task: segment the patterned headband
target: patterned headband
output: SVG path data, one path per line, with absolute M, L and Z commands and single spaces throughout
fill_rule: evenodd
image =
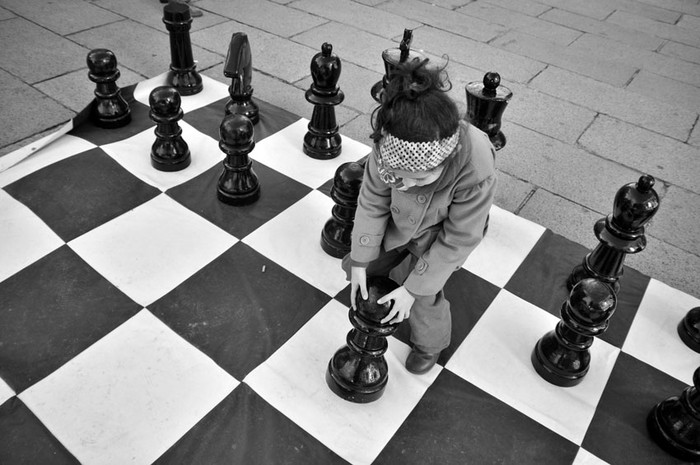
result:
M 459 141 L 459 130 L 452 135 L 444 139 L 425 142 L 411 142 L 400 139 L 390 134 L 386 135 L 381 142 L 379 150 L 380 158 L 380 165 L 390 169 L 397 170 L 407 171 L 412 173 L 430 171 L 440 165 L 454 150 L 457 146 Z

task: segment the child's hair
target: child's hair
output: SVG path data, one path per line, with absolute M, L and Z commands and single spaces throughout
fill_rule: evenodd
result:
M 451 84 L 444 68 L 430 68 L 426 66 L 428 59 L 415 58 L 409 61 L 398 64 L 383 92 L 380 106 L 375 109 L 372 116 L 372 126 L 373 132 L 370 136 L 377 145 L 380 141 L 385 131 L 400 139 L 411 142 L 425 142 L 449 137 L 457 131 L 460 118 L 457 106 L 447 93 L 451 88 Z

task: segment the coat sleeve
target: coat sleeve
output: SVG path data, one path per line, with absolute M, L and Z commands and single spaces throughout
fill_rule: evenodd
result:
M 378 257 L 381 245 L 390 216 L 391 188 L 380 179 L 376 163 L 375 154 L 371 153 L 367 159 L 363 180 L 358 199 L 358 204 L 353 225 L 351 249 L 351 259 L 354 264 L 367 264 Z
M 496 185 L 496 176 L 494 172 L 480 183 L 456 192 L 449 210 L 448 217 L 443 221 L 442 228 L 432 245 L 418 260 L 415 266 L 404 283 L 407 290 L 414 295 L 433 295 L 441 290 L 452 273 L 461 267 L 469 255 L 482 240 L 485 224 L 493 201 Z

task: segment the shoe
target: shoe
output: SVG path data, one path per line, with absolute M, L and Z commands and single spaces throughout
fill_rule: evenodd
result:
M 419 349 L 414 347 L 409 354 L 405 363 L 406 369 L 413 374 L 425 374 L 435 365 L 439 357 L 440 353 L 430 353 L 424 352 Z

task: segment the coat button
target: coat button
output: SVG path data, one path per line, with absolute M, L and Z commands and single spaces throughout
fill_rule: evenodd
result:
M 366 236 L 361 236 L 359 242 L 363 245 L 368 245 L 370 241 L 370 239 L 369 237 L 365 235 Z
M 421 204 L 423 204 L 425 203 L 427 199 L 425 195 L 421 194 L 417 196 L 417 202 Z
M 422 271 L 424 270 L 426 266 L 425 262 L 421 262 L 423 261 L 417 263 L 416 268 L 418 271 Z
M 408 222 L 413 225 L 416 224 L 416 221 L 414 217 L 410 216 L 408 218 Z
M 398 214 L 400 212 L 399 208 L 395 206 L 391 206 L 391 211 L 396 214 Z

